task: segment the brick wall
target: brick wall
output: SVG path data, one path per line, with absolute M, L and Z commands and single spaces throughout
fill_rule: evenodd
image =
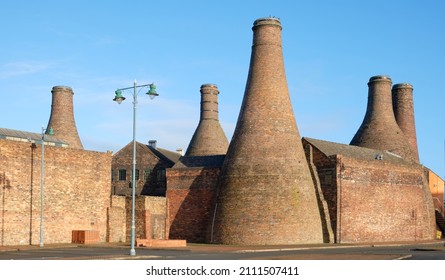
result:
M 335 243 L 335 237 L 332 225 L 330 214 L 330 207 L 332 203 L 328 203 L 323 193 L 321 183 L 321 178 L 325 179 L 325 176 L 320 176 L 318 172 L 317 168 L 314 162 L 314 148 L 316 151 L 318 157 L 320 152 L 312 146 L 306 142 L 303 142 L 305 153 L 308 163 L 309 168 L 311 172 L 312 179 L 315 187 L 318 205 L 320 211 L 321 219 L 323 234 L 323 243 Z
M 126 221 L 127 217 L 125 196 L 120 196 L 113 195 L 111 198 L 111 204 L 108 210 L 108 228 L 107 242 L 123 242 L 127 241 L 126 230 Z
M 314 147 L 312 150 L 313 161 L 316 167 L 323 196 L 327 204 L 330 219 L 330 223 L 334 234 L 334 240 L 336 235 L 337 221 L 337 189 L 336 166 L 336 156 L 328 157 Z M 305 142 L 305 149 L 307 152 L 308 148 L 306 145 L 311 146 Z
M 219 168 L 206 168 L 196 167 L 194 168 L 177 168 L 167 169 L 167 192 L 166 192 L 168 212 L 168 219 L 167 228 L 169 239 L 184 239 L 188 242 L 205 242 L 208 229 L 211 223 L 211 218 L 213 214 L 213 203 L 216 184 L 220 170 Z
M 73 149 L 45 146 L 44 216 L 43 230 L 45 243 L 71 243 L 72 230 L 92 230 L 99 231 L 100 241 L 105 242 L 107 233 L 107 209 L 110 203 L 110 176 L 111 154 Z M 25 142 L 19 142 L 4 140 L 0 140 L 0 239 L 2 245 L 39 244 L 40 211 L 41 146 Z
M 147 221 L 145 227 L 145 239 L 166 239 L 166 224 L 167 216 L 166 197 L 141 196 L 139 199 L 141 200 L 140 205 L 142 212 L 145 208 L 145 214 Z
M 135 200 L 135 227 L 136 225 L 135 237 L 143 239 L 166 239 L 166 197 L 137 196 Z M 112 203 L 108 212 L 109 214 L 109 242 L 130 242 L 131 238 L 132 206 L 132 198 L 127 196 L 111 196 Z
M 369 161 L 343 157 L 337 157 L 337 183 L 338 199 L 337 204 L 339 210 L 337 216 L 337 239 L 339 243 L 401 241 L 409 241 L 432 240 L 435 236 L 435 218 L 431 195 L 422 167 L 416 164 L 398 165 L 382 161 Z

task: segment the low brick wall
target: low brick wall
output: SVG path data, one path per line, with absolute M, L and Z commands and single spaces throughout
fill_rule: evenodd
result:
M 136 242 L 136 246 L 139 247 L 151 247 L 164 248 L 181 247 L 185 247 L 187 244 L 185 240 L 166 240 L 146 239 L 137 239 Z

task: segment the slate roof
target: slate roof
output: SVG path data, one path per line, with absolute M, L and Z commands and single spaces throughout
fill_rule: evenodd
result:
M 13 141 L 18 141 L 34 143 L 40 143 L 41 139 L 41 135 L 40 133 L 36 133 L 23 131 L 4 128 L 0 128 L 0 139 L 12 140 Z M 45 134 L 45 143 L 56 146 L 68 147 L 69 146 L 66 142 L 55 137 L 50 135 Z
M 316 148 L 320 151 L 327 156 L 339 155 L 343 155 L 348 157 L 366 160 L 381 160 L 393 163 L 402 164 L 415 164 L 411 162 L 404 159 L 400 156 L 389 151 L 385 151 L 372 149 L 351 145 L 337 143 L 321 140 L 304 137 L 302 140 L 307 142 Z
M 214 155 L 212 156 L 185 156 L 181 157 L 177 163 L 172 167 L 174 168 L 198 167 L 221 167 L 223 163 L 225 156 L 226 155 Z
M 143 145 L 152 151 L 155 155 L 164 160 L 171 162 L 171 165 L 173 165 L 178 162 L 178 161 L 181 156 L 181 154 L 161 148 L 155 148 L 149 145 Z
M 176 163 L 177 163 L 179 159 L 182 156 L 179 153 L 164 149 L 163 148 L 153 147 L 149 145 L 141 143 L 137 141 L 136 140 L 136 145 L 137 145 L 136 149 L 137 153 L 141 149 L 146 149 L 160 159 L 167 162 L 172 166 Z M 132 148 L 133 142 L 131 141 L 124 147 L 114 154 L 113 156 L 115 156 L 125 149 L 125 148 L 130 147 Z

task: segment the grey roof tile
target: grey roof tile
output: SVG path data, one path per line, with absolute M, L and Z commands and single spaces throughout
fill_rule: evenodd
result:
M 343 144 L 321 140 L 305 137 L 303 137 L 303 142 L 306 141 L 327 156 L 339 155 L 343 155 L 348 157 L 367 160 L 374 160 L 378 159 L 378 157 L 382 160 L 394 163 L 405 164 L 415 164 L 412 162 L 404 159 L 400 156 L 390 151 L 385 151 L 372 149 L 351 145 Z
M 29 132 L 18 130 L 4 128 L 0 128 L 0 139 L 6 139 L 20 141 L 41 142 L 41 134 L 39 133 Z M 45 142 L 54 143 L 55 145 L 68 146 L 68 144 L 64 141 L 57 138 L 53 136 L 45 134 Z

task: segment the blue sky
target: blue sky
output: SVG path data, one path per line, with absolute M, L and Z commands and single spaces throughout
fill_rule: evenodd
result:
M 179 147 L 186 148 L 198 123 L 199 118 L 200 86 L 205 83 L 216 83 L 219 89 L 220 121 L 229 139 L 233 134 L 246 84 L 252 41 L 252 24 L 256 18 L 271 16 L 280 17 L 282 25 L 283 52 L 289 89 L 300 135 L 304 136 L 348 144 L 362 122 L 366 109 L 368 80 L 371 76 L 383 74 L 391 76 L 393 83 L 409 82 L 414 86 L 415 117 L 420 158 L 421 162 L 443 178 L 445 174 L 445 144 L 444 113 L 445 95 L 442 84 L 445 73 L 445 1 L 380 1 L 259 1 L 82 1 L 15 1 L 2 3 L 0 11 L 0 35 L 2 39 L 0 50 L 0 88 L 4 99 L 0 104 L 0 127 L 37 132 L 48 122 L 51 106 L 51 88 L 59 84 L 73 87 L 75 115 L 78 130 L 85 149 L 101 151 L 112 150 L 116 152 L 132 140 L 132 116 L 131 91 L 123 92 L 128 99 L 119 106 L 113 101 L 115 88 L 131 87 L 135 79 L 140 83 L 155 83 L 160 96 L 152 101 L 142 92 L 138 95 L 137 120 L 137 140 L 141 142 L 156 138 L 159 147 L 174 150 Z

